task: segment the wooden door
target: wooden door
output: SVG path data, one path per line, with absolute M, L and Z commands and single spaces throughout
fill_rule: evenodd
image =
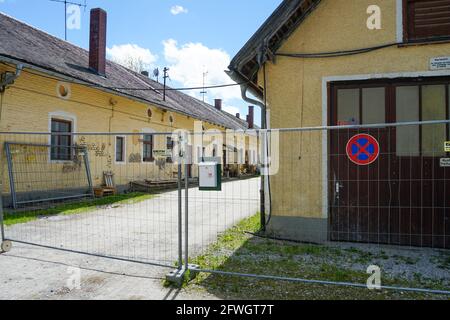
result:
M 331 240 L 338 241 L 363 242 L 435 247 L 450 248 L 450 169 L 441 166 L 441 160 L 450 157 L 444 151 L 444 142 L 450 140 L 449 125 L 441 124 L 428 126 L 384 127 L 365 130 L 335 130 L 330 133 L 330 212 Z M 331 125 L 367 124 L 397 122 L 404 122 L 449 119 L 449 81 L 445 79 L 437 79 L 425 84 L 423 80 L 396 81 L 392 80 L 383 82 L 334 85 L 331 91 Z M 364 162 L 367 151 L 364 138 L 369 136 L 379 144 L 378 158 L 369 164 Z M 362 137 L 361 144 L 354 143 L 354 136 Z M 360 155 L 360 161 L 353 157 Z M 348 149 L 351 141 L 353 149 Z

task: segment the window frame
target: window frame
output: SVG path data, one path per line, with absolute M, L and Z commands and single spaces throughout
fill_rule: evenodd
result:
M 119 136 L 115 136 L 115 154 L 114 152 L 115 162 L 117 164 L 126 164 L 127 160 L 126 159 L 126 155 L 127 145 L 126 136 L 120 135 Z M 118 143 L 118 139 L 122 139 L 122 159 L 121 161 L 117 160 L 117 156 L 118 146 L 117 141 Z
M 153 132 L 143 132 L 142 137 L 142 162 L 145 163 L 153 163 L 155 160 L 154 155 L 153 157 L 154 143 L 154 136 Z M 145 145 L 150 145 L 151 154 L 150 158 L 146 158 L 145 155 Z M 146 136 L 150 136 L 151 137 L 151 141 L 146 141 L 145 138 Z
M 173 154 L 173 151 L 175 146 L 175 142 L 172 136 L 168 136 L 167 138 L 166 136 L 166 148 L 168 151 L 171 150 Z M 173 163 L 173 161 L 172 157 L 167 157 L 166 160 L 167 163 Z
M 50 133 L 51 131 L 50 139 L 50 143 L 49 158 L 51 162 L 58 162 L 65 163 L 73 161 L 73 152 L 74 140 L 72 135 L 73 131 L 74 124 L 72 120 L 70 120 L 55 116 L 50 116 Z M 69 143 L 63 148 L 69 148 L 69 153 L 68 158 L 64 158 L 60 156 L 60 152 L 59 151 L 63 146 L 60 141 L 61 137 L 68 137 Z M 65 132 L 53 131 L 53 122 L 68 124 L 69 126 L 69 131 Z M 55 159 L 53 156 L 53 149 L 55 148 L 58 150 Z M 53 143 L 53 138 L 56 138 L 57 143 L 55 147 Z M 57 133 L 60 135 L 53 135 L 53 133 Z M 60 133 L 68 133 L 65 135 Z
M 419 99 L 418 103 L 419 111 L 419 121 L 421 122 L 430 120 L 424 120 L 423 115 L 424 115 L 423 104 L 423 86 L 436 86 L 440 85 L 445 87 L 445 105 L 446 119 L 450 121 L 450 101 L 449 97 L 450 85 L 450 79 L 444 79 L 441 81 L 426 80 L 419 82 L 400 82 L 396 84 L 393 84 L 393 94 L 395 98 L 397 91 L 396 89 L 400 87 L 417 86 L 419 91 Z M 423 137 L 424 125 L 419 126 L 419 155 L 413 157 L 428 158 L 432 157 L 427 155 L 423 145 L 424 141 Z M 445 131 L 446 135 L 445 140 L 448 141 L 450 140 L 450 124 L 447 122 Z M 409 157 L 402 155 L 396 155 L 398 158 Z M 435 158 L 443 157 L 440 155 L 436 155 Z M 448 156 L 450 153 L 443 153 Z M 397 148 L 395 148 L 395 152 L 397 152 Z M 397 120 L 395 117 L 395 123 Z
M 402 26 L 403 30 L 402 34 L 403 40 L 402 42 L 406 44 L 424 43 L 431 42 L 450 42 L 450 34 L 441 36 L 435 36 L 431 35 L 424 37 L 419 37 L 419 38 L 411 36 L 410 28 L 411 18 L 409 7 L 409 3 L 416 0 L 397 0 L 401 2 L 401 7 L 402 5 L 401 11 L 402 21 L 400 22 Z
M 395 102 L 396 96 L 396 88 L 404 86 L 418 86 L 420 95 L 419 106 L 419 110 L 420 122 L 423 118 L 421 87 L 429 85 L 444 85 L 446 89 L 446 111 L 447 120 L 450 120 L 450 76 L 435 77 L 396 78 L 386 78 L 362 80 L 350 80 L 336 81 L 331 83 L 329 89 L 330 97 L 328 105 L 328 121 L 330 126 L 338 126 L 338 110 L 333 106 L 337 106 L 337 93 L 339 89 L 350 89 L 363 88 L 386 87 L 386 123 L 396 123 L 396 109 L 392 110 L 393 106 L 396 106 Z M 420 142 L 419 157 L 428 158 L 428 156 L 424 155 L 422 144 L 422 129 L 421 127 L 419 142 Z M 450 124 L 447 124 L 446 137 L 447 141 L 450 141 Z M 396 143 L 393 143 L 395 150 L 392 151 L 397 152 Z M 398 159 L 405 156 L 397 155 Z M 450 156 L 449 152 L 446 156 Z M 362 112 L 360 115 L 362 119 Z

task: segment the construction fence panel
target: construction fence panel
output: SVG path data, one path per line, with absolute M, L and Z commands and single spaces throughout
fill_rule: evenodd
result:
M 366 281 L 374 270 L 380 270 L 383 276 L 382 288 L 430 293 L 449 294 L 450 280 L 447 262 L 450 242 L 450 120 L 402 123 L 263 130 L 257 130 L 258 159 L 255 165 L 262 176 L 224 185 L 221 192 L 206 192 L 192 190 L 189 196 L 189 255 L 192 262 L 200 264 L 201 271 L 226 276 L 241 276 L 266 280 L 281 280 L 319 285 L 336 285 L 368 289 Z M 264 223 L 254 230 L 259 218 L 247 219 L 259 213 L 264 210 Z M 265 189 L 261 198 L 260 189 Z M 433 286 L 436 281 L 441 285 Z
M 173 158 L 174 140 L 171 133 L 77 134 L 66 133 L 50 134 L 5 133 L 1 135 L 2 191 L 4 225 L 4 239 L 14 242 L 41 246 L 105 257 L 173 267 L 180 257 L 180 238 L 181 222 L 179 218 L 179 179 L 183 173 Z

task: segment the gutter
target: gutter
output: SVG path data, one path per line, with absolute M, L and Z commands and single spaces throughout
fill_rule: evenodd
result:
M 246 78 L 239 73 L 230 66 L 230 70 L 225 71 L 226 74 L 234 81 L 238 83 L 240 83 L 244 82 L 245 83 L 240 86 L 241 88 L 241 98 L 245 101 L 253 105 L 259 106 L 263 112 L 266 108 L 264 104 L 264 103 L 259 100 L 253 99 L 247 96 L 247 92 L 251 93 L 255 96 L 259 96 L 261 92 L 258 92 L 250 85 L 251 81 Z
M 20 76 L 23 69 L 23 64 L 17 64 L 16 66 L 16 70 L 14 74 L 9 72 L 6 72 L 4 75 L 3 73 L 0 82 L 0 93 L 2 93 L 6 90 L 7 86 L 12 85 L 16 79 Z

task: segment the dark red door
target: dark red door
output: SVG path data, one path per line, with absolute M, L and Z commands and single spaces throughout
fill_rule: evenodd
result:
M 441 166 L 441 160 L 448 156 L 443 149 L 445 140 L 449 140 L 449 125 L 395 127 L 382 127 L 364 130 L 345 129 L 332 131 L 330 135 L 330 216 L 331 240 L 336 241 L 364 242 L 394 244 L 417 246 L 450 247 L 450 169 Z M 411 82 L 389 81 L 373 83 L 340 84 L 332 86 L 331 109 L 331 125 L 371 124 L 449 119 L 449 83 L 440 79 L 427 85 Z M 372 157 L 374 149 L 367 141 L 368 135 L 372 145 L 375 139 L 379 146 L 379 156 L 370 164 L 366 158 Z

